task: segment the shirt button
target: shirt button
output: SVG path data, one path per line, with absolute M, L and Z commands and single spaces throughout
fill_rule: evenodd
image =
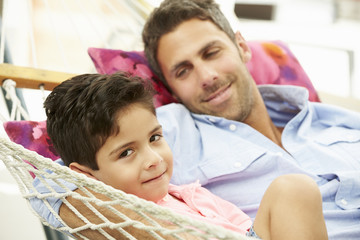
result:
M 213 118 L 208 118 L 209 121 L 213 123 L 215 123 L 217 121 Z
M 231 124 L 229 127 L 229 128 L 231 131 L 235 131 L 237 127 L 236 126 L 235 124 Z
M 235 168 L 240 168 L 242 166 L 241 162 L 235 162 L 234 165 Z
M 341 199 L 340 201 L 343 205 L 347 205 L 349 203 L 345 200 L 347 199 L 342 198 L 344 199 Z

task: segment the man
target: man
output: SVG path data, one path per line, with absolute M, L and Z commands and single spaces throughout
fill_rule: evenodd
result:
M 157 112 L 159 121 L 163 127 L 165 136 L 174 154 L 174 171 L 172 183 L 183 184 L 197 181 L 217 195 L 235 204 L 253 218 L 256 214 L 261 198 L 272 180 L 278 176 L 290 173 L 301 173 L 312 177 L 317 183 L 322 194 L 324 214 L 330 239 L 360 239 L 360 148 L 360 114 L 323 104 L 307 102 L 308 94 L 305 89 L 292 86 L 256 86 L 245 65 L 251 59 L 251 53 L 245 41 L 239 32 L 235 34 L 215 3 L 210 0 L 169 0 L 163 2 L 150 16 L 144 28 L 143 35 L 146 55 L 154 71 L 182 104 L 172 104 L 159 108 Z M 71 221 L 66 206 L 61 205 L 60 214 L 66 221 Z
M 251 53 L 239 31 L 235 34 L 215 3 L 209 0 L 188 0 L 184 1 L 166 0 L 150 16 L 144 28 L 143 37 L 146 55 L 154 71 L 182 104 L 172 104 L 159 109 L 158 116 L 163 128 L 168 131 L 165 136 L 174 153 L 175 164 L 172 182 L 176 184 L 182 184 L 198 179 L 202 185 L 221 197 L 234 203 L 252 217 L 256 214 L 259 202 L 270 180 L 279 175 L 297 172 L 312 176 L 317 182 L 322 193 L 324 212 L 330 239 L 360 239 L 360 191 L 354 189 L 360 189 L 360 114 L 323 104 L 307 102 L 307 91 L 298 87 L 278 86 L 267 86 L 257 87 L 245 65 L 251 59 Z

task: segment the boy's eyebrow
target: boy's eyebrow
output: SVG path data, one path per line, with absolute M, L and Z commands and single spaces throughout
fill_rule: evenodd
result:
M 208 43 L 198 51 L 198 55 L 202 55 L 207 49 L 211 47 L 217 43 L 217 40 L 213 40 L 215 41 L 212 41 Z M 186 60 L 184 61 L 182 61 L 176 64 L 173 67 L 172 66 L 170 71 L 171 75 L 179 68 L 184 65 L 188 64 L 188 61 Z
M 121 149 L 125 148 L 130 145 L 134 143 L 133 142 L 129 142 L 127 143 L 117 147 L 109 153 L 109 157 L 120 151 Z
M 109 156 L 111 156 L 118 152 L 119 152 L 119 150 L 127 147 L 128 146 L 129 146 L 135 142 L 129 142 L 127 143 L 126 143 L 122 145 L 117 147 L 109 153 Z M 162 127 L 160 124 L 158 125 L 151 131 L 150 132 L 151 134 L 162 129 Z
M 160 125 L 158 125 L 150 132 L 153 133 L 157 131 L 162 129 L 162 125 L 158 124 Z

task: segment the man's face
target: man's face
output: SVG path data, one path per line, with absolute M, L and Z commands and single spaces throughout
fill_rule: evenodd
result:
M 224 117 L 230 119 L 241 121 L 245 120 L 253 106 L 253 94 L 254 82 L 245 65 L 246 58 L 244 51 L 247 47 L 240 35 L 237 35 L 237 42 L 242 41 L 242 45 L 240 44 L 236 45 L 226 34 L 210 21 L 204 21 L 197 19 L 191 19 L 181 24 L 173 31 L 162 36 L 159 41 L 157 58 L 162 71 L 174 95 L 191 111 L 195 113 L 207 114 Z

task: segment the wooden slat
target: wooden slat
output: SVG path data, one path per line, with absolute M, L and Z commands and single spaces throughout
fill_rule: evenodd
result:
M 42 84 L 45 90 L 53 90 L 54 87 L 58 85 L 62 82 L 76 75 L 77 74 L 72 74 L 63 72 L 59 72 L 47 70 L 38 69 L 34 68 L 17 66 L 10 64 L 2 63 L 4 64 L 0 64 L 0 79 L 1 83 L 7 79 L 11 79 L 16 82 L 16 88 L 22 88 L 39 89 Z

